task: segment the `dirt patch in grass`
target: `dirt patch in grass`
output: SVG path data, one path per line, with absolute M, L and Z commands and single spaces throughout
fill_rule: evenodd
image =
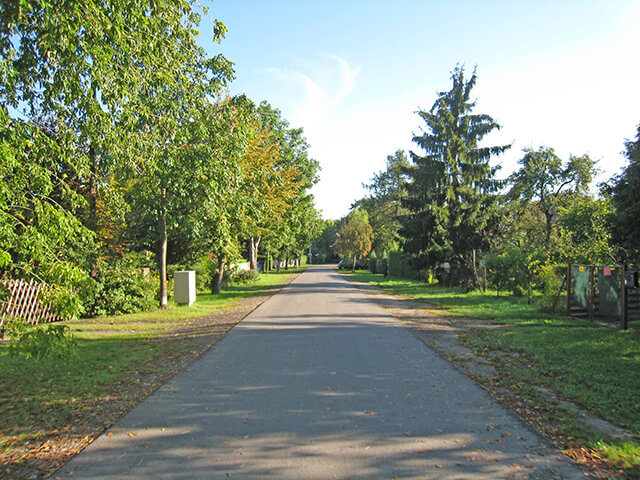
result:
M 45 421 L 32 416 L 28 420 L 28 426 L 17 431 L 10 431 L 0 428 L 0 478 L 24 479 L 45 478 L 86 446 L 156 389 L 205 352 L 239 322 L 275 292 L 270 290 L 268 293 L 238 300 L 237 305 L 226 311 L 218 311 L 201 318 L 190 320 L 161 334 L 142 341 L 154 354 L 148 356 L 146 361 L 133 370 L 117 376 L 117 382 L 99 386 L 100 393 L 83 398 L 71 399 L 65 407 L 62 417 L 52 421 L 50 417 Z

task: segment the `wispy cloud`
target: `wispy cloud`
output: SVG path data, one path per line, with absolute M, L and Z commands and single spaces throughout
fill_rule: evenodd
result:
M 358 75 L 360 71 L 359 67 L 351 67 L 345 59 L 335 55 L 326 55 L 326 61 L 304 62 L 308 67 L 305 72 L 290 68 L 283 69 L 279 68 L 273 68 L 265 69 L 266 72 L 289 84 L 293 83 L 303 88 L 304 97 L 295 102 L 289 120 L 295 125 L 299 125 L 309 128 L 324 118 L 341 105 L 348 96 L 356 87 Z

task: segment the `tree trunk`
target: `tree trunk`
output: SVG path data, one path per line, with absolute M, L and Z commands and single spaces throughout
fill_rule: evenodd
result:
M 89 150 L 89 156 L 91 163 L 91 172 L 89 178 L 89 189 L 88 193 L 89 213 L 88 226 L 93 232 L 98 233 L 97 196 L 97 180 L 98 170 L 96 154 L 94 147 L 90 145 Z M 91 276 L 95 278 L 97 275 L 97 251 L 90 252 Z
M 249 255 L 250 269 L 254 271 L 257 275 L 258 271 L 258 265 L 257 261 L 258 255 L 258 248 L 262 237 L 257 237 L 251 236 L 249 240 Z
M 352 271 L 353 274 L 355 272 L 356 264 L 357 257 L 355 255 L 353 258 Z
M 473 264 L 472 268 L 473 274 L 472 272 L 473 277 L 472 288 L 474 290 L 478 289 L 478 276 L 476 262 L 476 249 L 472 249 L 472 262 Z
M 219 294 L 221 290 L 223 277 L 226 264 L 226 256 L 223 255 L 219 257 L 218 264 L 218 268 L 213 277 L 212 281 L 211 294 Z
M 551 244 L 550 240 L 553 226 L 553 215 L 551 211 L 547 211 L 549 212 L 544 212 L 546 221 L 546 230 L 545 235 L 547 254 L 550 259 L 552 253 Z
M 167 279 L 167 216 L 166 193 L 166 189 L 163 188 L 161 193 L 162 199 L 162 206 L 160 218 L 160 233 L 161 237 L 160 248 L 160 263 L 159 267 L 160 271 L 160 297 L 159 299 L 161 308 L 167 308 L 168 304 Z

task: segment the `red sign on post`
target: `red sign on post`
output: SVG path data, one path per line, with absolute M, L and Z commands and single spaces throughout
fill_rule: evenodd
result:
M 606 276 L 611 276 L 611 267 L 603 267 L 603 275 Z

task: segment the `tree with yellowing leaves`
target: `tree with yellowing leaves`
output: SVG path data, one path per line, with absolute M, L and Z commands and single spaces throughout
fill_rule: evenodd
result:
M 369 222 L 368 215 L 365 210 L 356 209 L 350 213 L 345 224 L 341 228 L 337 235 L 338 237 L 334 245 L 334 253 L 340 256 L 353 259 L 352 270 L 354 272 L 358 257 L 366 256 L 371 251 L 373 238 L 373 230 Z

